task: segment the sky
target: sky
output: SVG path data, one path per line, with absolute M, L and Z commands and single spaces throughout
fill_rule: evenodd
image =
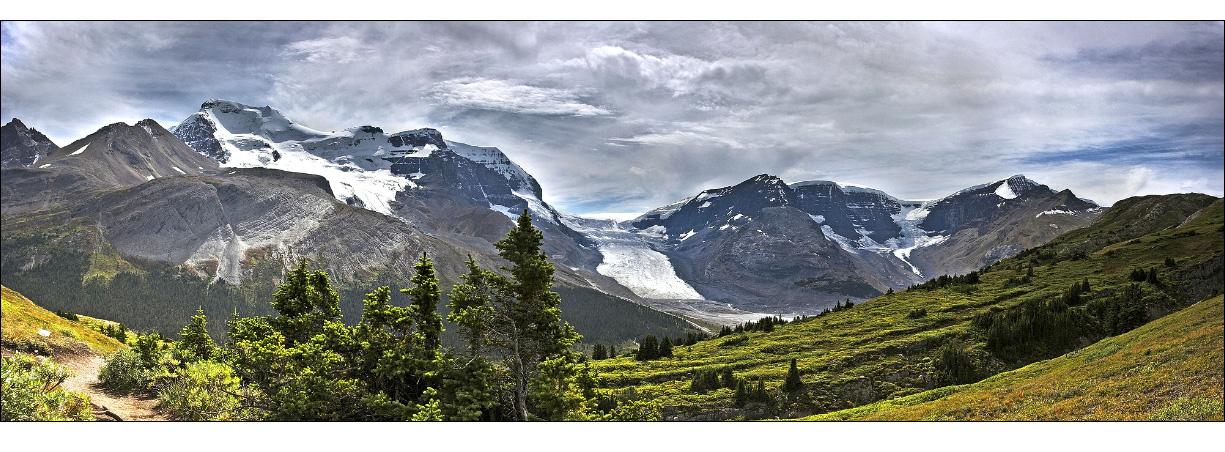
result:
M 393 22 L 4 22 L 0 28 L 0 122 L 17 118 L 64 146 L 107 124 L 152 118 L 168 128 L 196 111 L 204 101 L 217 98 L 276 108 L 298 123 L 325 131 L 372 124 L 389 132 L 426 127 L 439 129 L 447 140 L 499 148 L 538 179 L 550 204 L 570 213 L 624 217 L 766 173 L 791 182 L 820 179 L 877 188 L 903 199 L 930 199 L 1017 174 L 1107 205 L 1133 195 L 1192 192 L 1222 196 L 1225 189 L 1225 25 L 1217 22 Z

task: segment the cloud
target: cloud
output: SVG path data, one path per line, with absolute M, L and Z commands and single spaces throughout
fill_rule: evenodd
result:
M 443 81 L 435 84 L 432 93 L 433 97 L 444 106 L 453 108 L 487 110 L 530 115 L 599 116 L 613 115 L 610 110 L 581 102 L 577 93 L 569 90 L 546 88 L 510 83 L 505 81 L 473 78 L 465 78 Z
M 326 61 L 340 63 L 350 63 L 370 55 L 374 51 L 355 38 L 348 36 L 306 40 L 294 42 L 287 45 L 283 53 L 285 55 L 300 57 L 309 62 L 317 62 Z

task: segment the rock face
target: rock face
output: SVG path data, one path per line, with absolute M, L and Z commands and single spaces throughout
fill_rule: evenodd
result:
M 464 257 L 449 246 L 396 219 L 341 203 L 332 196 L 326 181 L 322 177 L 265 169 L 235 169 L 217 177 L 186 177 L 159 179 L 135 186 L 106 193 L 89 203 L 75 206 L 73 217 L 96 218 L 102 235 L 121 255 L 176 265 L 182 263 L 192 266 L 216 262 L 215 277 L 240 285 L 245 277 L 243 262 L 250 249 L 270 250 L 293 261 L 300 257 L 326 261 L 334 278 L 348 279 L 369 267 L 409 268 L 422 251 L 446 261 L 462 262 Z M 450 276 L 458 276 L 459 266 L 452 265 Z
M 19 120 L 15 118 L 0 129 L 0 168 L 14 168 L 35 166 L 45 157 L 59 149 L 51 140 L 35 129 L 28 128 Z
M 903 202 L 880 191 L 849 186 L 844 186 L 828 181 L 811 181 L 791 184 L 796 194 L 798 208 L 812 215 L 819 215 L 824 218 L 823 224 L 829 225 L 833 231 L 839 235 L 856 240 L 866 237 L 880 243 L 899 236 L 902 230 L 892 217 L 901 211 Z M 907 205 L 915 206 L 913 202 Z
M 49 155 L 39 168 L 57 168 L 68 167 L 84 171 L 102 186 L 118 187 L 136 185 L 156 178 L 183 175 L 198 175 L 216 172 L 216 163 L 199 155 L 152 119 L 145 119 L 132 126 L 122 123 L 112 124 Z
M 37 168 L 7 168 L 3 170 L 3 212 L 8 213 L 41 208 L 65 202 L 92 190 L 107 189 L 137 185 L 157 178 L 215 173 L 218 167 L 213 161 L 201 156 L 151 119 L 145 119 L 132 126 L 122 123 L 108 125 L 90 135 L 51 153 L 38 161 Z
M 328 183 L 334 196 L 346 204 L 401 218 L 426 233 L 444 237 L 492 254 L 492 243 L 504 236 L 523 209 L 530 210 L 546 237 L 545 249 L 553 258 L 571 267 L 588 268 L 592 275 L 599 256 L 586 239 L 563 224 L 557 211 L 542 200 L 542 190 L 538 182 L 497 148 L 473 146 L 446 140 L 438 130 L 425 128 L 388 134 L 380 127 L 365 125 L 334 132 L 318 131 L 296 123 L 272 107 L 254 107 L 231 101 L 211 100 L 173 129 L 173 133 L 201 154 L 215 159 L 224 168 L 265 168 L 317 175 Z

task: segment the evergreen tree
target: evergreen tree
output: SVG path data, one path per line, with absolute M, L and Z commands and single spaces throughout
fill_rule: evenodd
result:
M 609 358 L 614 358 L 618 357 L 615 345 L 609 345 Z
M 658 355 L 659 357 L 668 358 L 673 358 L 673 346 L 671 340 L 665 336 L 661 343 L 660 343 Z
M 461 276 L 462 282 L 452 287 L 448 306 L 451 310 L 446 319 L 458 326 L 460 336 L 467 342 L 468 357 L 481 356 L 489 341 L 490 328 L 493 326 L 494 304 L 500 303 L 498 283 L 502 282 L 498 276 L 478 266 L 469 253 L 467 262 L 468 274 Z
M 783 389 L 788 392 L 794 392 L 802 389 L 803 385 L 797 365 L 797 360 L 792 357 L 789 370 L 783 386 Z
M 415 273 L 411 281 L 414 287 L 407 289 L 402 289 L 401 292 L 409 295 L 411 301 L 406 313 L 408 318 L 415 326 L 417 339 L 427 359 L 432 359 L 441 345 L 439 337 L 443 330 L 441 316 L 436 312 L 441 296 L 432 261 L 424 254 L 414 266 Z
M 745 381 L 741 379 L 737 381 L 734 398 L 734 404 L 738 407 L 742 407 L 747 404 L 749 400 L 749 396 Z
M 608 352 L 603 344 L 595 344 L 592 354 L 592 360 L 601 360 L 608 359 Z
M 219 353 L 214 342 L 206 328 L 207 320 L 202 308 L 198 308 L 197 315 L 193 316 L 191 322 L 179 333 L 180 339 L 173 346 L 174 357 L 184 364 L 204 360 L 211 360 L 218 357 Z
M 736 378 L 734 377 L 733 370 L 730 365 L 725 367 L 723 367 L 721 376 L 718 387 L 734 388 L 735 386 Z
M 642 361 L 650 360 L 659 357 L 659 344 L 656 336 L 650 334 L 645 337 L 638 350 L 636 357 L 637 360 Z
M 1084 293 L 1089 293 L 1091 290 L 1091 286 L 1086 276 L 1083 280 L 1081 288 L 1081 292 Z
M 370 408 L 366 383 L 352 374 L 358 372 L 358 354 L 361 347 L 355 340 L 352 329 L 341 323 L 338 297 L 331 288 L 327 274 L 321 271 L 309 273 L 303 260 L 297 269 L 289 273 L 274 298 L 273 305 L 281 315 L 273 318 L 260 317 L 236 319 L 229 325 L 231 344 L 229 351 L 234 371 L 256 397 L 243 403 L 248 407 L 256 408 L 270 420 L 369 420 Z
M 703 387 L 707 390 L 714 390 L 720 388 L 719 375 L 715 370 L 711 369 L 703 372 Z
M 297 268 L 287 273 L 285 283 L 281 284 L 275 295 L 272 305 L 279 315 L 269 320 L 274 328 L 286 337 L 290 345 L 303 342 L 322 331 L 326 322 L 340 320 L 339 295 L 331 289 L 329 277 L 324 271 L 309 272 L 304 258 Z
M 487 306 L 489 310 L 473 317 L 470 327 L 479 327 L 492 346 L 503 358 L 511 380 L 512 404 L 516 416 L 520 421 L 532 418 L 528 409 L 528 393 L 548 385 L 533 383 L 543 361 L 565 358 L 565 363 L 577 361 L 567 349 L 581 338 L 572 327 L 561 320 L 560 296 L 551 290 L 554 268 L 542 250 L 543 234 L 531 224 L 531 216 L 526 208 L 505 238 L 494 243 L 501 257 L 513 265 L 499 268 L 510 273 L 509 277 L 479 269 L 470 259 L 470 270 L 464 290 L 476 288 L 461 296 L 466 310 Z M 573 366 L 565 365 L 561 361 L 550 364 L 548 378 L 555 382 L 565 380 L 564 373 L 573 370 Z

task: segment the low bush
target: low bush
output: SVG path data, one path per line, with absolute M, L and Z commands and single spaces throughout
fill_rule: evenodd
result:
M 4 358 L 0 371 L 4 380 L 0 392 L 0 421 L 56 421 L 71 420 L 84 421 L 93 420 L 89 396 L 64 390 L 58 386 L 72 374 L 66 367 L 47 361 L 40 363 L 28 355 L 18 352 L 11 358 Z
M 129 390 L 142 389 L 147 388 L 153 377 L 153 372 L 145 364 L 141 357 L 140 351 L 132 349 L 120 351 L 108 357 L 105 364 L 99 372 L 99 379 L 104 385 L 114 388 Z
M 171 416 L 178 420 L 191 421 L 218 421 L 239 420 L 239 411 L 240 403 L 237 395 L 240 390 L 239 379 L 228 365 L 211 361 L 198 361 L 189 364 L 167 382 L 159 393 L 157 406 L 168 411 Z

